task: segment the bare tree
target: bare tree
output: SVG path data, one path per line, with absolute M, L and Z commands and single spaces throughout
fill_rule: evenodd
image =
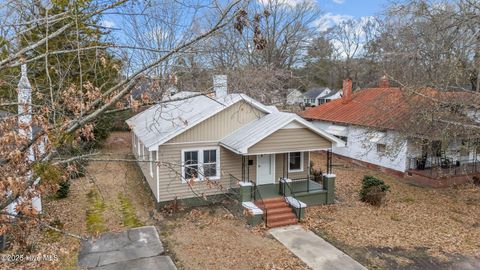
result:
M 206 5 L 193 7 L 198 12 L 205 12 L 210 9 L 216 9 L 219 14 L 216 21 L 211 23 L 209 27 L 198 29 L 185 28 L 183 37 L 156 47 L 144 43 L 132 44 L 122 42 L 122 38 L 111 39 L 109 44 L 99 46 L 91 45 L 86 46 L 80 41 L 83 34 L 82 22 L 89 18 L 97 20 L 108 14 L 150 17 L 150 20 L 140 21 L 131 20 L 133 28 L 142 28 L 144 21 L 147 27 L 151 21 L 162 19 L 154 13 L 136 13 L 126 14 L 127 5 L 138 5 L 146 7 L 144 3 L 126 0 L 71 2 L 62 3 L 67 11 L 49 15 L 50 8 L 40 1 L 11 0 L 0 5 L 0 13 L 11 15 L 3 17 L 0 29 L 2 36 L 2 53 L 0 57 L 0 70 L 12 69 L 12 74 L 17 74 L 14 80 L 1 76 L 0 80 L 16 86 L 18 79 L 18 66 L 22 64 L 29 66 L 45 65 L 45 77 L 48 78 L 52 72 L 60 72 L 52 68 L 51 59 L 59 61 L 64 57 L 72 57 L 74 62 L 78 62 L 78 69 L 69 71 L 74 74 L 77 83 L 66 85 L 60 81 L 47 80 L 47 89 L 54 85 L 57 91 L 47 91 L 46 95 L 34 87 L 31 92 L 35 100 L 43 101 L 38 104 L 17 104 L 15 95 L 14 100 L 1 100 L 0 109 L 12 110 L 12 105 L 32 106 L 33 114 L 32 124 L 37 130 L 33 138 L 23 135 L 22 130 L 33 128 L 18 123 L 17 118 L 22 116 L 20 111 L 15 111 L 0 120 L 0 209 L 4 209 L 13 202 L 17 202 L 16 211 L 20 217 L 30 217 L 17 220 L 17 225 L 25 221 L 25 226 L 35 225 L 30 221 L 39 219 L 38 212 L 30 206 L 32 198 L 50 190 L 66 179 L 68 173 L 76 168 L 68 166 L 75 158 L 71 156 L 65 161 L 53 161 L 62 147 L 73 144 L 81 140 L 94 139 L 93 130 L 95 121 L 110 109 L 125 105 L 123 101 L 131 92 L 138 80 L 150 72 L 168 69 L 169 60 L 189 50 L 192 46 L 230 24 L 234 19 L 242 1 L 232 1 L 221 6 L 214 1 Z M 87 59 L 81 57 L 82 52 L 99 49 L 107 49 L 127 57 L 123 63 L 124 74 L 111 85 L 96 85 L 86 79 L 86 74 L 96 67 L 82 65 Z M 55 38 L 66 33 L 74 46 L 70 48 L 50 50 L 49 45 Z M 0 234 L 12 229 L 10 215 L 2 211 L 0 218 Z M 155 56 L 146 57 L 140 61 L 128 61 L 129 54 L 138 50 L 149 52 L 155 52 Z M 182 13 L 182 8 L 191 8 L 190 3 L 174 1 L 178 4 L 178 13 Z M 166 20 L 162 25 L 166 28 L 175 26 L 175 21 Z M 168 9 L 170 2 L 159 2 L 157 8 L 164 10 L 161 5 Z M 37 29 L 35 38 L 27 39 L 27 34 Z M 33 149 L 35 156 L 35 162 L 27 158 Z M 104 55 L 99 53 L 96 57 L 102 63 Z M 47 12 L 38 13 L 40 7 Z M 42 146 L 46 151 L 37 151 Z M 35 69 L 28 74 L 36 73 Z M 41 181 L 36 183 L 39 176 Z

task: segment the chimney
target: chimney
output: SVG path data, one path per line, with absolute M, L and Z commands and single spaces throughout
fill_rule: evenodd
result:
M 342 100 L 342 104 L 346 104 L 351 101 L 352 97 L 352 80 L 349 78 L 343 80 L 343 90 L 342 88 L 343 93 Z
M 388 77 L 385 75 L 384 75 L 380 78 L 378 87 L 381 88 L 388 88 L 390 87 Z
M 215 94 L 215 97 L 218 98 L 223 97 L 227 95 L 227 76 L 225 75 L 214 75 L 213 80 L 213 86 Z

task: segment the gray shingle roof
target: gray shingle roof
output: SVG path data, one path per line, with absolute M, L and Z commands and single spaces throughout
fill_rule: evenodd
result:
M 320 95 L 323 92 L 327 89 L 329 88 L 325 87 L 316 87 L 318 88 L 313 88 L 305 92 L 304 96 L 309 99 L 313 99 Z

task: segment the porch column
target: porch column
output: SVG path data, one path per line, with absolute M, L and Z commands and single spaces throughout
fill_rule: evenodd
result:
M 250 182 L 245 182 L 241 181 L 239 182 L 240 188 L 240 201 L 243 202 L 247 202 L 252 201 L 252 192 L 253 184 Z
M 336 175 L 334 174 L 325 174 L 327 175 L 323 175 L 323 187 L 327 192 L 326 200 L 326 204 L 332 204 L 334 203 L 335 193 L 335 183 Z

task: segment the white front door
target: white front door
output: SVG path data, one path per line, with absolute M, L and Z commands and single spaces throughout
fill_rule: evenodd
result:
M 274 184 L 275 182 L 275 155 L 271 154 L 265 154 L 263 155 L 257 155 L 256 181 L 257 185 L 270 184 Z

